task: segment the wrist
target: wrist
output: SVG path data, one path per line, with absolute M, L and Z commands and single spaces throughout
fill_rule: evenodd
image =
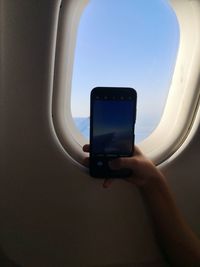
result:
M 164 175 L 158 170 L 156 171 L 158 172 L 150 176 L 148 180 L 140 187 L 141 192 L 145 194 L 150 194 L 158 192 L 160 192 L 164 185 L 165 187 L 166 185 L 166 181 Z

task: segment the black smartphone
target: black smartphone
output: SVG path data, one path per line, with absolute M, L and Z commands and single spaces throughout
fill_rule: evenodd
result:
M 136 111 L 137 95 L 136 90 L 132 88 L 114 87 L 96 87 L 91 91 L 90 102 L 90 175 L 99 178 L 107 178 L 111 177 L 115 178 L 128 177 L 131 173 L 130 169 L 111 170 L 109 167 L 108 162 L 118 157 L 129 157 L 133 155 L 134 143 L 134 139 L 135 135 L 134 132 L 136 117 Z

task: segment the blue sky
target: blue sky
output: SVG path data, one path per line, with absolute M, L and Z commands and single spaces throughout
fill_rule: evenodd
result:
M 73 71 L 72 88 L 72 115 L 75 117 L 82 117 L 89 116 L 89 101 L 90 91 L 97 86 L 126 86 L 135 88 L 138 94 L 138 110 L 137 121 L 140 125 L 144 122 L 156 125 L 160 119 L 167 96 L 176 58 L 179 41 L 179 29 L 176 17 L 168 1 L 164 0 L 90 0 L 81 17 L 77 35 L 77 43 L 75 51 L 75 58 Z

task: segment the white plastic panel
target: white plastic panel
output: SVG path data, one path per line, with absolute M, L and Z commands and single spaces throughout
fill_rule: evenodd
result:
M 172 0 L 171 3 L 177 15 L 180 27 L 180 45 L 178 53 L 177 61 L 169 94 L 163 116 L 160 123 L 157 128 L 150 137 L 141 144 L 142 150 L 157 163 L 163 162 L 173 154 L 183 143 L 187 137 L 194 121 L 199 99 L 199 89 L 200 49 L 200 33 L 199 29 L 200 21 L 200 1 L 190 1 L 186 0 L 184 1 Z
M 200 12 L 200 5 L 199 1 L 191 1 L 185 0 L 181 1 L 175 0 L 170 1 L 170 2 L 177 16 L 180 28 L 180 46 L 178 52 L 177 60 L 171 85 L 164 113 L 158 126 L 152 134 L 139 145 L 146 155 L 147 155 L 158 164 L 162 163 L 172 155 L 182 144 L 186 138 L 193 122 L 199 96 L 198 84 L 200 61 L 199 63 L 200 51 L 200 39 L 199 34 Z M 81 162 L 84 155 L 81 150 L 81 147 L 86 141 L 74 125 L 71 114 L 70 108 L 71 84 L 73 64 L 77 30 L 80 16 L 83 9 L 87 4 L 89 0 L 81 0 L 72 2 L 67 1 L 63 1 L 63 7 L 59 19 L 56 61 L 55 69 L 53 103 L 52 109 L 53 115 L 53 120 L 56 132 L 61 143 L 64 148 L 76 161 Z
M 56 69 L 53 83 L 56 34 L 57 24 L 61 1 L 47 0 L 42 1 L 28 0 L 9 1 L 1 0 L 1 19 L 0 30 L 2 35 L 0 55 L 0 84 L 0 209 L 1 213 L 0 228 L 0 246 L 8 256 L 23 266 L 36 267 L 54 267 L 60 266 L 81 267 L 97 267 L 114 266 L 127 267 L 162 266 L 162 259 L 159 249 L 156 244 L 152 228 L 139 191 L 123 181 L 115 181 L 110 189 L 106 190 L 101 187 L 101 182 L 91 178 L 78 167 L 60 146 L 52 126 L 52 88 L 54 84 L 55 97 L 60 97 L 55 91 L 58 85 L 64 88 L 66 79 L 66 70 L 61 68 L 66 61 L 59 61 L 66 55 L 62 49 L 62 43 L 57 42 Z M 199 155 L 200 151 L 199 126 L 199 118 L 197 113 L 192 128 L 183 149 L 167 164 L 162 167 L 173 190 L 179 207 L 196 233 L 200 233 L 199 201 L 200 187 L 200 174 Z M 80 156 L 81 147 L 70 137 L 70 119 L 64 121 L 65 126 L 59 125 L 58 121 L 53 123 L 57 132 L 62 129 L 66 130 L 63 145 L 68 152 L 74 153 L 75 158 Z M 63 1 L 63 9 L 66 3 L 72 9 L 68 15 L 68 19 L 76 18 L 73 12 L 78 9 L 79 0 Z M 190 69 L 187 79 L 198 76 L 199 67 Z M 198 11 L 198 2 L 190 1 L 183 6 L 190 11 L 191 4 Z M 59 38 L 71 42 L 70 38 L 63 33 Z M 54 106 L 58 108 L 58 113 L 62 111 L 63 105 L 59 112 L 59 104 L 63 103 L 58 101 Z M 68 34 L 72 29 L 73 25 L 69 24 Z M 60 132 L 58 140 L 62 140 Z M 184 2 L 180 0 L 176 4 Z M 71 87 L 67 87 L 68 93 Z

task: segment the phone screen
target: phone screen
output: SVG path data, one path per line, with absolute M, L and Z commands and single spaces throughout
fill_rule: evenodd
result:
M 109 167 L 109 161 L 117 157 L 127 157 L 133 155 L 134 139 L 134 130 L 136 114 L 136 103 L 137 95 L 135 90 L 131 88 L 96 87 L 91 91 L 91 105 L 90 128 L 90 174 L 94 177 L 127 177 L 130 172 L 126 170 L 118 171 L 112 171 Z
M 113 100 L 107 100 L 95 99 L 93 103 L 93 141 L 92 152 L 97 156 L 101 156 L 106 155 L 107 157 L 111 157 L 116 155 L 121 156 L 126 156 L 131 154 L 133 142 L 134 134 L 134 105 L 134 101 L 126 99 L 120 100 L 121 99 Z

